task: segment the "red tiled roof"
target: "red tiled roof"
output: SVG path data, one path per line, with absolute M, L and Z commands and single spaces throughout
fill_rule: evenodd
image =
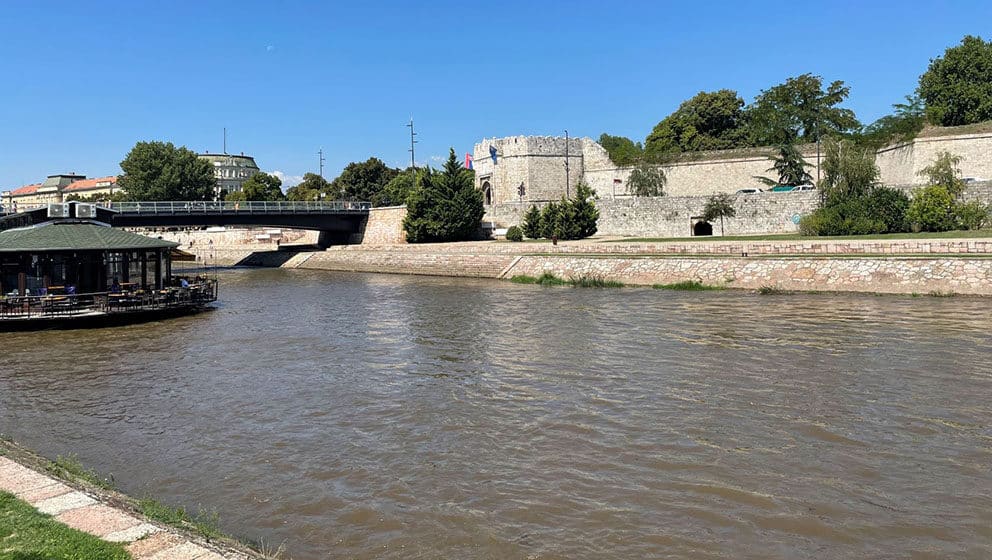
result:
M 63 192 L 79 191 L 100 188 L 106 188 L 115 185 L 117 180 L 117 176 L 85 179 L 73 182 L 63 188 Z M 109 181 L 110 185 L 100 185 L 100 183 L 108 183 Z
M 33 194 L 41 187 L 40 183 L 37 184 L 27 185 L 11 191 L 11 196 L 17 196 Z

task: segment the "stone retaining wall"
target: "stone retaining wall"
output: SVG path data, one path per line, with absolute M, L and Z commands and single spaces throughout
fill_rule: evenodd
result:
M 756 289 L 766 286 L 787 290 L 864 292 L 879 293 L 913 293 L 950 292 L 963 294 L 992 295 L 992 259 L 926 258 L 901 257 L 897 258 L 708 258 L 678 257 L 636 258 L 599 258 L 556 256 L 525 256 L 518 260 L 505 276 L 523 275 L 538 276 L 546 272 L 565 278 L 591 276 L 641 285 L 668 284 L 690 280 L 732 288 Z
M 286 264 L 286 268 L 294 268 L 341 271 L 446 276 L 496 278 L 513 262 L 514 257 L 510 255 L 486 254 L 468 254 L 436 252 L 432 253 L 376 251 L 327 251 L 302 255 Z

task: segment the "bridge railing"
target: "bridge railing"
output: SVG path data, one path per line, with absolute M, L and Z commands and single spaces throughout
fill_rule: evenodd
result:
M 216 214 L 249 215 L 253 214 L 332 213 L 364 213 L 371 209 L 371 202 L 339 201 L 279 201 L 275 202 L 261 201 L 216 201 L 175 201 L 173 202 L 115 202 L 107 203 L 103 206 L 123 214 L 142 215 L 181 215 Z

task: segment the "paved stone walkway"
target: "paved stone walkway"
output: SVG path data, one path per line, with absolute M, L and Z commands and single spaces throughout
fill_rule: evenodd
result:
M 160 560 L 222 560 L 226 559 L 249 560 L 248 556 L 232 551 L 219 552 L 192 541 L 176 531 L 158 526 L 123 510 L 101 502 L 99 498 L 76 489 L 4 457 L 0 457 L 0 491 L 6 491 L 31 504 L 41 512 L 48 514 L 69 526 L 111 542 L 125 543 L 127 549 L 135 559 Z

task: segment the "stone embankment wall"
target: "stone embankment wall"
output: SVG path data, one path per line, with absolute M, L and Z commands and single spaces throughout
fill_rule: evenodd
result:
M 313 253 L 302 253 L 281 264 L 287 268 L 493 278 L 507 278 L 521 274 L 537 276 L 547 271 L 562 277 L 596 276 L 632 284 L 663 284 L 691 280 L 734 288 L 755 289 L 766 285 L 788 290 L 809 290 L 896 293 L 952 292 L 966 294 L 992 295 L 992 240 L 946 239 L 885 241 L 771 242 L 619 243 L 569 242 L 556 246 L 490 242 L 393 246 L 344 246 Z
M 137 230 L 137 233 L 180 243 L 179 249 L 197 255 L 198 264 L 226 266 L 237 264 L 256 252 L 274 251 L 287 245 L 316 245 L 319 233 L 315 231 L 269 228 L 252 228 L 238 229 L 228 228 L 222 231 L 191 230 L 173 231 Z
M 546 272 L 567 278 L 592 276 L 641 285 L 668 284 L 690 280 L 732 288 L 756 289 L 767 286 L 785 290 L 869 292 L 876 293 L 913 293 L 950 292 L 963 294 L 992 295 L 992 260 L 985 258 L 932 258 L 928 257 L 848 258 L 710 258 L 676 257 L 644 258 L 590 258 L 563 256 L 524 256 L 506 274 L 538 276 Z

